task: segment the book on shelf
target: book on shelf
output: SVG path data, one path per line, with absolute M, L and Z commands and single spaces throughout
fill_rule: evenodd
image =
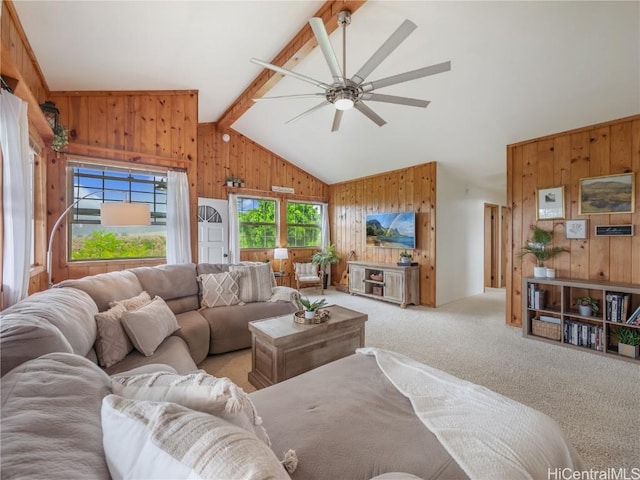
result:
M 626 323 L 628 324 L 635 325 L 640 325 L 640 305 L 629 317 Z
M 533 284 L 529 284 L 527 294 L 528 298 L 528 302 L 529 308 L 536 309 L 545 309 L 545 290 L 540 289 L 537 285 Z
M 588 348 L 599 351 L 604 351 L 604 335 L 602 326 L 573 321 L 565 321 L 563 334 L 565 343 L 577 346 Z
M 626 322 L 629 308 L 630 295 L 625 293 L 614 292 L 610 292 L 605 295 L 606 313 L 606 320 L 611 322 L 620 323 Z
M 561 319 L 559 317 L 555 317 L 547 315 L 540 315 L 538 318 L 539 320 L 544 322 L 556 324 L 560 324 L 561 323 Z

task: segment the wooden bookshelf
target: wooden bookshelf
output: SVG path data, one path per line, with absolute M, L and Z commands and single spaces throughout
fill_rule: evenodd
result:
M 554 279 L 531 277 L 523 278 L 522 302 L 523 336 L 564 346 L 633 362 L 640 363 L 640 358 L 631 358 L 618 353 L 617 339 L 614 334 L 619 328 L 630 328 L 640 331 L 640 325 L 626 323 L 640 306 L 640 285 L 559 278 Z M 597 300 L 599 309 L 590 316 L 581 315 L 575 303 L 575 298 L 587 295 Z

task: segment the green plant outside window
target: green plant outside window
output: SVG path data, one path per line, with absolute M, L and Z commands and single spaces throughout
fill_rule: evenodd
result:
M 240 197 L 237 200 L 237 205 L 239 225 L 239 233 L 240 249 L 247 249 L 275 248 L 277 239 L 277 204 L 275 200 Z
M 291 248 L 294 247 L 320 247 L 322 240 L 322 205 L 317 204 L 293 202 L 287 203 L 287 246 Z

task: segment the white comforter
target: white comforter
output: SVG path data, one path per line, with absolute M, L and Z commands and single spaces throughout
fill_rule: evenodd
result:
M 568 468 L 574 470 L 583 470 L 582 462 L 555 421 L 542 413 L 478 385 L 463 380 L 394 352 L 373 348 L 360 348 L 357 353 L 375 356 L 379 367 L 399 391 L 409 399 L 417 415 L 447 450 L 471 479 L 548 479 L 549 471 L 557 468 Z

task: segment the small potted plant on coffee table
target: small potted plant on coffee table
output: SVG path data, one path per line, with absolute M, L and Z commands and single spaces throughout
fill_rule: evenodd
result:
M 326 304 L 326 299 L 322 299 L 312 302 L 306 297 L 301 297 L 299 301 L 304 311 L 304 315 L 306 319 L 311 320 L 315 318 L 316 313 L 320 308 Z
M 638 358 L 640 349 L 640 331 L 627 327 L 616 330 L 612 335 L 618 339 L 618 352 L 619 354 L 633 358 Z
M 578 307 L 580 315 L 585 316 L 591 316 L 597 313 L 599 309 L 598 304 L 596 300 L 588 296 L 583 296 L 575 299 L 575 303 Z

